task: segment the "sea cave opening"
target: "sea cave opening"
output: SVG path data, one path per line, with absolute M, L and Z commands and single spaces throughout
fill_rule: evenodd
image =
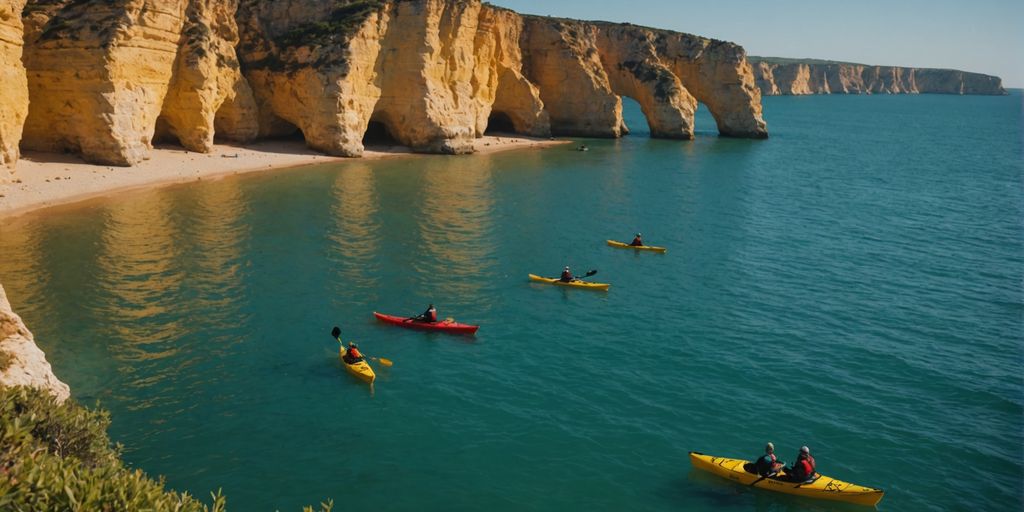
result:
M 366 146 L 396 146 L 401 144 L 391 133 L 387 126 L 384 122 L 371 119 L 363 136 L 362 143 Z
M 719 133 L 717 122 L 710 110 L 704 103 L 698 102 L 694 118 L 694 134 L 698 136 L 717 136 Z
M 639 103 L 633 98 L 626 96 L 620 96 L 622 101 L 624 126 L 623 127 L 623 135 L 629 135 L 634 134 L 649 137 L 651 133 L 648 121 Z
M 168 120 L 163 115 L 159 115 L 156 121 L 154 132 L 151 142 L 153 145 L 178 148 L 184 148 L 176 132 Z
M 513 135 L 517 133 L 513 122 L 511 118 L 507 113 L 499 111 L 492 111 L 488 119 L 485 135 L 494 135 L 498 134 Z

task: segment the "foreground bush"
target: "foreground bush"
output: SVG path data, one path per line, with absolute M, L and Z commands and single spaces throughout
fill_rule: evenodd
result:
M 0 388 L 0 511 L 118 511 L 137 510 L 189 512 L 200 511 L 224 512 L 226 500 L 219 492 L 213 496 L 212 506 L 208 506 L 185 493 L 181 494 L 165 490 L 163 480 L 154 480 L 141 471 L 126 468 L 120 459 L 120 447 L 112 445 L 106 433 L 110 416 L 104 411 L 91 411 L 69 401 L 59 406 L 47 392 L 29 388 Z

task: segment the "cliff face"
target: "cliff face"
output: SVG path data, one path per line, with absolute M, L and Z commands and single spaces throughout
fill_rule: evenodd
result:
M 161 136 L 174 136 L 187 148 L 201 151 L 209 149 L 218 117 L 227 137 L 245 140 L 255 135 L 255 105 L 241 76 L 235 55 L 234 1 L 226 0 L 111 0 L 104 2 L 81 2 L 69 0 L 30 0 L 23 13 L 30 100 L 22 146 L 33 150 L 79 152 L 89 161 L 118 165 L 132 165 L 147 158 L 159 123 Z
M 5 86 L 0 94 L 0 162 L 10 165 L 18 157 L 18 148 L 78 153 L 91 162 L 129 166 L 148 158 L 154 140 L 176 142 L 193 151 L 209 151 L 216 137 L 240 141 L 300 132 L 311 147 L 334 155 L 359 156 L 366 136 L 386 136 L 423 153 L 462 153 L 472 151 L 472 140 L 490 129 L 540 136 L 556 133 L 616 137 L 628 132 L 622 120 L 620 96 L 638 99 L 656 137 L 687 139 L 693 136 L 693 114 L 699 100 L 711 110 L 723 135 L 766 137 L 759 93 L 742 49 L 730 43 L 643 27 L 524 16 L 474 0 L 103 0 L 9 0 L 0 9 L 0 56 Z
M 623 135 L 620 94 L 640 100 L 655 137 L 691 138 L 693 114 L 698 100 L 710 107 L 724 135 L 765 137 L 757 90 L 740 47 L 693 36 L 631 26 L 526 17 L 472 0 L 359 1 L 279 0 L 112 0 L 102 3 L 67 0 L 30 0 L 24 12 L 27 69 L 31 100 L 21 145 L 30 149 L 79 152 L 90 161 L 128 166 L 147 158 L 153 139 L 176 141 L 191 150 L 208 152 L 215 136 L 242 141 L 300 131 L 311 147 L 334 155 L 360 156 L 366 133 L 385 134 L 420 152 L 469 153 L 473 140 L 491 127 L 537 136 L 559 133 L 613 137 Z M 16 159 L 17 119 L 3 121 L 4 162 Z M 16 16 L 10 17 L 8 38 L 18 42 Z M 24 100 L 4 99 L 23 108 Z M 4 68 L 17 74 L 17 65 Z
M 509 117 L 516 131 L 534 135 L 548 135 L 547 117 L 537 90 L 523 75 L 518 39 L 523 23 L 514 13 L 485 6 L 475 1 L 425 0 L 410 2 L 358 2 L 331 4 L 313 0 L 292 0 L 271 3 L 243 0 L 239 15 L 244 39 L 238 53 L 261 106 L 261 134 L 274 135 L 299 128 L 310 147 L 341 156 L 360 156 L 364 137 L 373 122 L 377 129 L 417 151 L 441 153 L 464 153 L 472 150 L 472 139 L 483 134 L 494 107 Z
M 19 157 L 19 144 L 22 134 L 22 128 L 28 109 L 28 91 L 25 69 L 22 64 L 23 38 L 23 27 L 21 19 L 21 11 L 25 4 L 25 0 L 8 0 L 0 3 L 0 85 L 0 149 L 0 165 L 12 167 Z M 0 184 L 4 181 L 6 172 L 0 171 Z
M 254 139 L 258 132 L 256 105 L 251 89 L 242 75 L 235 48 L 239 40 L 238 31 L 234 16 L 238 6 L 237 0 L 191 0 L 185 12 L 185 21 L 177 46 L 177 54 L 169 87 L 156 126 L 156 138 L 176 140 L 189 150 L 206 152 L 211 151 L 215 133 L 223 139 L 245 142 Z
M 63 401 L 69 397 L 69 387 L 53 374 L 50 364 L 46 361 L 44 353 L 35 345 L 33 337 L 18 315 L 13 312 L 2 286 L 0 286 L 0 352 L 5 352 L 10 359 L 9 367 L 0 370 L 0 386 L 27 386 L 45 389 L 54 395 L 59 401 Z
M 751 57 L 757 85 L 764 95 L 849 94 L 911 94 L 926 93 L 999 95 L 1006 94 L 999 77 L 955 70 L 882 66 L 810 60 L 806 61 Z

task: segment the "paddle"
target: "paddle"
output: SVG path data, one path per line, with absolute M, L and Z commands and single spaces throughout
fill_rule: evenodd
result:
M 574 276 L 574 280 L 578 280 L 582 281 L 583 279 L 584 278 L 589 277 L 595 275 L 598 271 L 595 269 L 588 271 L 585 275 L 581 276 Z
M 386 358 L 380 358 L 372 356 L 363 356 L 369 359 L 374 360 L 379 362 L 383 365 L 389 367 L 393 366 L 394 363 L 390 360 Z M 340 338 L 341 331 L 339 327 L 335 326 L 331 331 L 331 335 L 336 338 L 339 344 L 344 344 Z

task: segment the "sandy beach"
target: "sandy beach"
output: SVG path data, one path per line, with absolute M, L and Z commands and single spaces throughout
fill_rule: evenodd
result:
M 188 151 L 176 146 L 155 146 L 150 159 L 134 167 L 118 167 L 86 163 L 76 155 L 32 152 L 24 152 L 13 173 L 8 175 L 5 182 L 0 182 L 0 218 L 20 215 L 31 211 L 125 191 L 255 172 L 264 172 L 306 165 L 350 161 L 355 159 L 329 156 L 310 149 L 301 140 L 274 140 L 239 146 L 217 144 L 212 152 L 206 154 Z M 539 148 L 569 143 L 569 141 L 510 136 L 486 136 L 475 140 L 476 153 L 483 154 L 525 148 Z M 368 147 L 362 159 L 372 159 L 406 157 L 460 158 L 456 156 L 423 155 L 412 153 L 407 147 Z M 11 172 L 0 168 L 0 173 Z

